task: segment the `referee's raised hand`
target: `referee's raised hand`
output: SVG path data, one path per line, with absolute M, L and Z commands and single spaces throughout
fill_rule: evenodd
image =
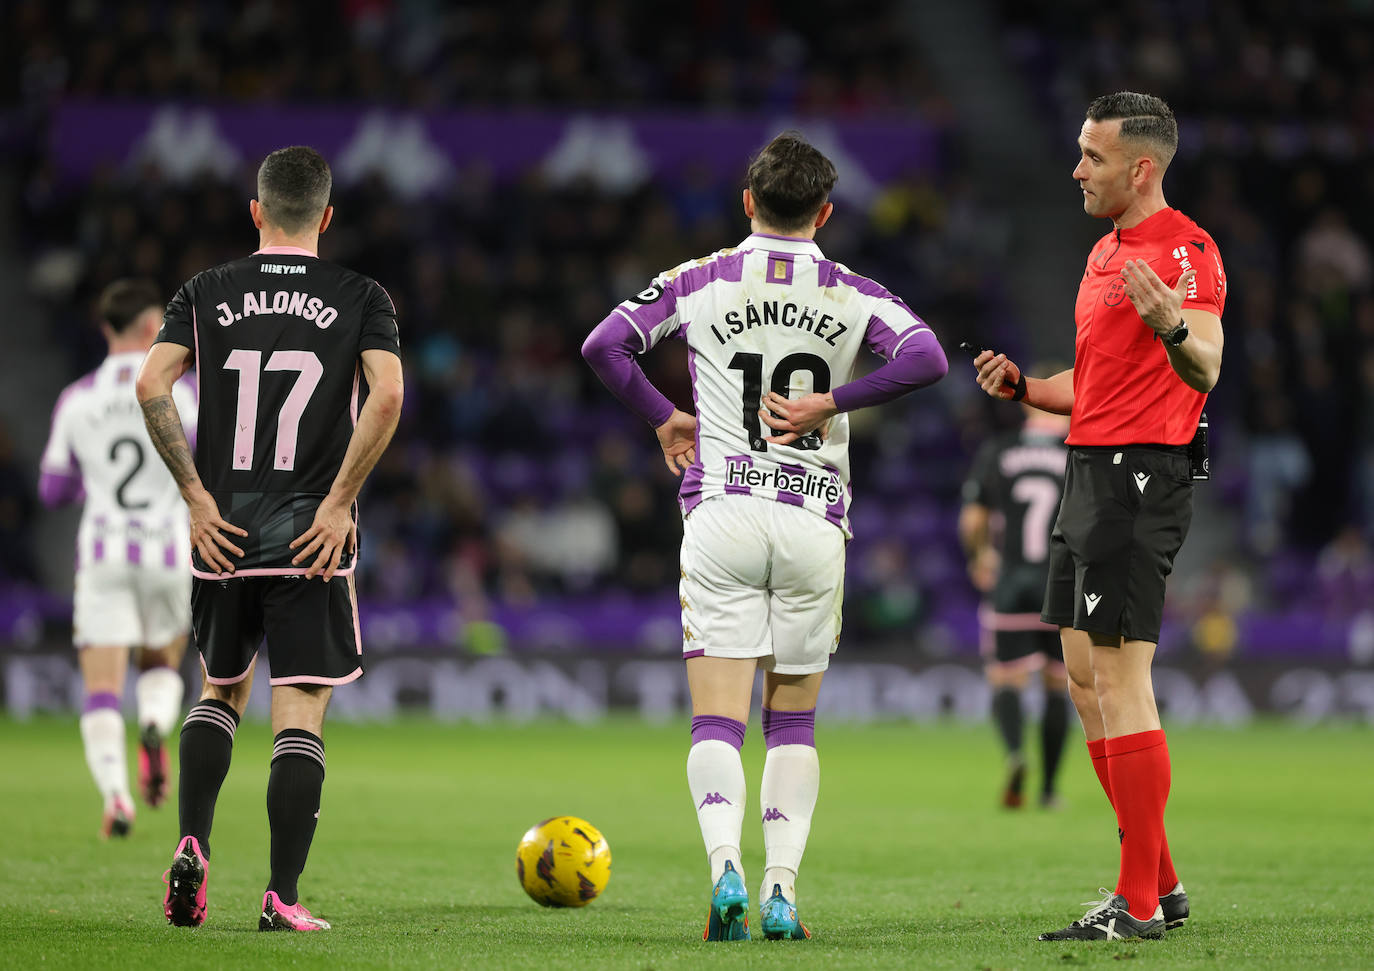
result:
M 1196 269 L 1185 270 L 1173 288 L 1169 287 L 1144 259 L 1132 259 L 1126 261 L 1121 274 L 1124 281 L 1126 294 L 1144 322 L 1158 334 L 1168 333 L 1180 324 L 1183 302 L 1187 296 L 1189 286 L 1196 275 Z

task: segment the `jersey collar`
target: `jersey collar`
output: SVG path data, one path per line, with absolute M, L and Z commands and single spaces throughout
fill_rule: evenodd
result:
M 1120 231 L 1120 237 L 1123 242 L 1154 239 L 1166 236 L 1174 230 L 1180 222 L 1186 219 L 1181 212 L 1170 207 L 1165 207 L 1134 226 Z
M 252 255 L 285 255 L 304 256 L 314 258 L 318 258 L 316 254 L 304 248 L 292 246 L 270 246 L 258 250 Z
M 815 242 L 810 239 L 784 236 L 766 233 L 753 233 L 739 245 L 738 249 L 762 249 L 770 251 L 812 256 L 816 258 L 822 258 L 823 254 Z

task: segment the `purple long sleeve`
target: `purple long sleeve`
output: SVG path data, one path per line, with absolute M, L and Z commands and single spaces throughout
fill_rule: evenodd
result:
M 673 404 L 647 379 L 635 358 L 636 351 L 644 346 L 643 338 L 622 314 L 614 311 L 594 329 L 582 346 L 582 355 L 592 369 L 611 392 L 637 415 L 655 428 L 667 421 L 674 409 Z
M 833 389 L 832 394 L 837 408 L 843 412 L 885 403 L 913 390 L 930 385 L 943 378 L 949 369 L 945 354 L 933 332 L 924 328 L 911 336 L 900 346 L 891 360 L 868 375 Z
M 41 471 L 38 492 L 41 503 L 47 508 L 54 508 L 78 501 L 85 497 L 80 476 L 57 472 Z

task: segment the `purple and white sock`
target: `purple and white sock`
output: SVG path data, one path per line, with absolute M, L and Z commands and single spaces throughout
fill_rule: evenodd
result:
M 746 731 L 745 723 L 724 716 L 706 715 L 692 718 L 692 744 L 687 761 L 688 782 L 710 864 L 712 885 L 719 880 L 727 860 L 733 862 L 737 871 L 743 874 L 740 848 L 746 790 L 740 751 Z
M 777 884 L 790 902 L 796 903 L 795 882 L 808 837 L 819 788 L 819 761 L 814 739 L 815 711 L 777 711 L 764 707 L 763 722 L 767 752 L 760 790 L 765 851 L 765 871 L 760 900 L 767 899 Z

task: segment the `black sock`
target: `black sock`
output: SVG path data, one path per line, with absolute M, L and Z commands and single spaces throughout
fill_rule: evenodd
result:
M 992 699 L 992 710 L 995 721 L 1003 742 L 1009 753 L 1014 756 L 1019 755 L 1022 747 L 1022 709 L 1020 691 L 1013 687 L 1000 687 L 995 690 Z
M 1043 765 L 1043 794 L 1054 794 L 1057 769 L 1065 745 L 1068 723 L 1068 701 L 1066 691 L 1047 691 L 1045 697 L 1045 707 L 1041 723 L 1041 738 Z
M 304 730 L 286 729 L 276 735 L 267 792 L 267 807 L 271 832 L 271 877 L 267 889 L 276 892 L 282 903 L 289 906 L 298 903 L 297 881 L 305 865 L 317 823 L 322 786 L 325 774 L 325 757 L 322 739 Z
M 234 736 L 239 720 L 238 713 L 227 703 L 211 699 L 200 701 L 189 710 L 182 727 L 179 746 L 179 810 L 181 835 L 196 837 L 203 854 L 208 860 L 210 853 L 209 839 L 216 801 L 231 762 Z

